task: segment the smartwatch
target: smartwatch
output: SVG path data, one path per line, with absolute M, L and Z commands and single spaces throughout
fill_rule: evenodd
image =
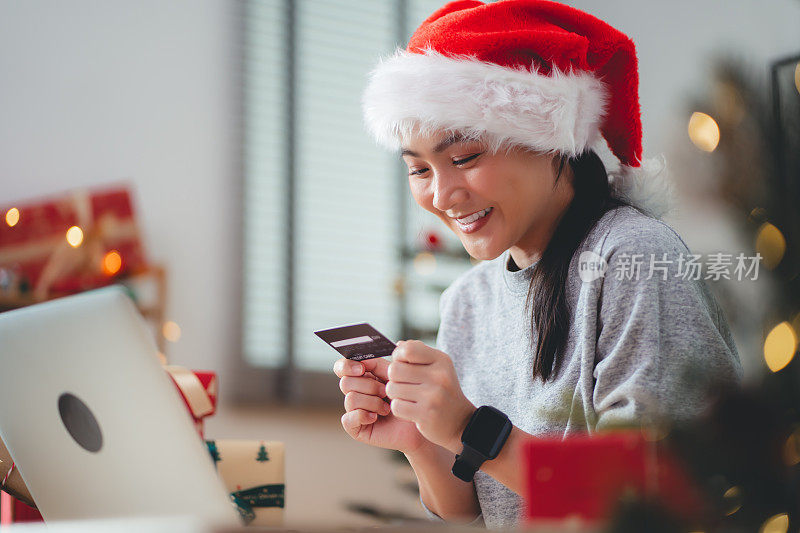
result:
M 462 453 L 456 456 L 452 471 L 455 476 L 466 482 L 472 482 L 475 473 L 485 461 L 494 459 L 498 456 L 510 433 L 513 426 L 508 417 L 496 408 L 486 405 L 480 407 L 474 412 L 462 434 L 461 439 L 463 446 Z

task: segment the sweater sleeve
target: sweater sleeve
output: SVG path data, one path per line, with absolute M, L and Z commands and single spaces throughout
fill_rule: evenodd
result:
M 598 329 L 593 399 L 597 430 L 619 423 L 624 424 L 644 422 L 663 417 L 673 421 L 690 418 L 701 413 L 709 401 L 706 391 L 709 385 L 720 383 L 738 383 L 741 379 L 741 363 L 724 315 L 702 277 L 688 273 L 687 264 L 692 255 L 681 239 L 667 226 L 659 223 L 640 228 L 611 246 L 604 254 L 608 267 L 601 281 L 598 309 Z

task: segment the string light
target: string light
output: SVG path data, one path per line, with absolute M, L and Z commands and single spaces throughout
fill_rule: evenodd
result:
M 720 130 L 715 120 L 707 114 L 700 112 L 694 112 L 691 116 L 688 125 L 688 132 L 691 142 L 700 149 L 707 152 L 711 152 L 715 150 L 720 140 Z
M 797 337 L 795 331 L 789 323 L 784 321 L 773 328 L 766 337 L 764 344 L 764 357 L 767 365 L 772 372 L 777 372 L 786 366 L 792 359 L 797 348 Z
M 431 252 L 419 252 L 413 260 L 414 269 L 421 275 L 430 275 L 436 270 L 436 258 Z
M 769 518 L 764 522 L 759 530 L 759 533 L 785 533 L 788 531 L 789 521 L 787 513 L 780 513 Z
M 181 330 L 177 323 L 173 321 L 168 321 L 163 324 L 162 329 L 162 334 L 168 341 L 172 342 L 176 342 L 180 339 L 181 335 Z
M 103 271 L 106 275 L 111 276 L 118 273 L 121 268 L 122 262 L 122 258 L 118 251 L 112 250 L 105 254 L 103 261 Z
M 82 244 L 83 240 L 83 232 L 81 228 L 77 226 L 72 226 L 67 230 L 66 235 L 67 242 L 74 248 L 78 247 Z
M 6 213 L 5 219 L 8 226 L 11 227 L 15 226 L 18 222 L 20 218 L 20 213 L 17 207 L 11 207 Z
M 786 241 L 782 233 L 777 227 L 768 222 L 761 225 L 757 234 L 755 246 L 757 252 L 761 254 L 764 266 L 770 269 L 774 269 L 779 264 L 783 257 L 786 249 Z

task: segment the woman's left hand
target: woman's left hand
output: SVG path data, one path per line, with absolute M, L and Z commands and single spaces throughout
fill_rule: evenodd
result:
M 388 380 L 386 384 L 386 394 L 391 400 L 391 411 L 396 417 L 414 422 L 422 435 L 428 440 L 457 454 L 462 452 L 461 435 L 476 408 L 463 394 L 451 359 L 447 354 L 430 347 L 418 340 L 398 341 L 388 368 Z

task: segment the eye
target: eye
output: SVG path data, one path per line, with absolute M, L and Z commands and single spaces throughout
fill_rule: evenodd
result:
M 426 168 L 422 168 L 422 169 L 415 170 L 411 170 L 409 173 L 409 176 L 414 176 L 421 175 L 428 171 L 430 169 Z
M 474 154 L 462 159 L 454 160 L 452 162 L 454 165 L 459 166 L 467 163 L 475 159 L 480 156 L 483 152 L 479 153 Z

